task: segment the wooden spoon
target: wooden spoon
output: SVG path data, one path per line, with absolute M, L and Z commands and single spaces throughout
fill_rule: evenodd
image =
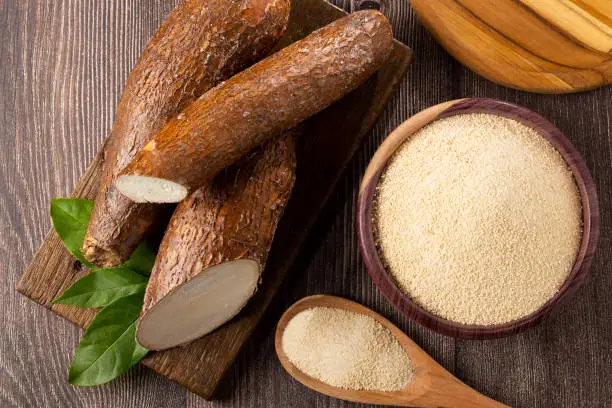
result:
M 388 320 L 371 310 L 357 303 L 339 297 L 323 295 L 314 295 L 302 299 L 290 307 L 282 316 L 277 327 L 275 339 L 275 346 L 280 362 L 289 374 L 304 385 L 326 395 L 346 400 L 363 403 L 405 406 L 417 406 L 427 408 L 493 407 L 508 407 L 485 396 L 466 385 L 447 371 L 427 354 L 412 340 Z M 342 309 L 371 317 L 390 330 L 408 354 L 413 364 L 413 376 L 404 390 L 394 392 L 355 390 L 349 390 L 331 386 L 305 374 L 292 364 L 283 351 L 282 342 L 283 333 L 289 321 L 300 312 L 313 307 L 328 307 Z

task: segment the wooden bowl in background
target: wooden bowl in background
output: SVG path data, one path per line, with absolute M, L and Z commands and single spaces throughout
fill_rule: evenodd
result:
M 532 92 L 547 93 L 567 93 L 588 90 L 612 83 L 612 0 L 603 0 L 410 0 L 412 7 L 419 20 L 445 50 L 460 62 L 478 74 L 494 82 L 514 88 Z
M 553 315 L 559 309 L 559 305 L 571 297 L 585 280 L 591 265 L 598 241 L 600 226 L 600 216 L 596 188 L 590 173 L 583 159 L 568 138 L 554 125 L 534 112 L 522 107 L 498 100 L 470 98 L 446 102 L 427 109 L 413 116 L 393 131 L 377 150 L 366 171 L 361 185 L 357 207 L 357 232 L 361 251 L 368 271 L 373 281 L 386 298 L 407 317 L 434 331 L 453 337 L 465 339 L 481 339 L 501 337 L 518 333 L 534 326 Z M 503 324 L 486 326 L 460 324 L 437 316 L 419 306 L 400 290 L 386 270 L 379 256 L 373 232 L 372 210 L 377 183 L 388 161 L 402 144 L 418 130 L 437 119 L 455 115 L 470 113 L 489 113 L 514 119 L 534 129 L 552 144 L 560 153 L 573 173 L 581 197 L 583 212 L 583 234 L 580 249 L 572 271 L 560 290 L 537 311 L 520 319 Z

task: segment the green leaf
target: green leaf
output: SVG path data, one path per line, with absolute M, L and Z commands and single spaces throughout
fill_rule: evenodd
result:
M 97 314 L 86 331 L 75 353 L 69 372 L 69 382 L 74 385 L 81 386 L 92 386 L 104 384 L 124 373 L 143 358 L 149 351 L 136 343 L 135 333 L 137 320 L 143 303 L 143 297 L 140 293 L 121 298 L 108 305 Z
M 54 228 L 64 245 L 74 257 L 86 266 L 92 269 L 99 269 L 85 259 L 80 250 L 82 248 L 91 215 L 94 205 L 93 201 L 77 198 L 54 198 L 51 203 L 50 213 Z M 143 241 L 124 264 L 117 268 L 130 269 L 144 275 L 149 275 L 153 267 L 157 253 L 148 241 Z
M 145 241 L 136 250 L 125 264 L 119 267 L 110 269 L 98 269 L 86 260 L 80 251 L 84 240 L 94 204 L 89 200 L 74 198 L 57 198 L 52 200 L 50 212 L 53 225 L 58 235 L 69 252 L 79 261 L 94 271 L 76 282 L 53 302 L 82 307 L 104 307 L 95 317 L 86 331 L 75 353 L 69 372 L 69 382 L 74 385 L 91 386 L 103 384 L 112 380 L 125 372 L 143 358 L 149 351 L 137 344 L 135 336 L 137 320 L 141 310 L 147 281 L 155 260 L 156 255 L 151 245 Z
M 85 276 L 76 282 L 59 297 L 52 302 L 57 303 L 85 308 L 93 308 L 105 306 L 123 297 L 138 293 L 143 294 L 145 290 L 147 282 L 147 278 L 129 269 L 108 269 L 95 271 Z
M 80 251 L 82 246 L 94 204 L 89 200 L 74 198 L 56 198 L 51 201 L 50 213 L 53 225 L 55 230 L 67 249 L 75 258 L 88 267 L 94 266 L 85 259 Z
M 122 267 L 130 269 L 139 273 L 147 276 L 151 273 L 156 257 L 156 253 L 153 247 L 149 242 L 145 240 L 139 245 Z

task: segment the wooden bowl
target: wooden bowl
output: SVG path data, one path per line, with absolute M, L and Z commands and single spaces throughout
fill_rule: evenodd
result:
M 596 188 L 585 162 L 567 137 L 554 125 L 539 115 L 525 108 L 498 100 L 473 98 L 450 101 L 434 106 L 415 115 L 402 124 L 391 133 L 378 149 L 367 168 L 361 185 L 357 207 L 357 230 L 360 248 L 368 271 L 375 284 L 387 299 L 407 317 L 434 331 L 453 337 L 465 339 L 480 339 L 501 337 L 518 333 L 534 326 L 553 315 L 559 308 L 560 303 L 570 298 L 585 280 L 591 265 L 598 241 L 600 225 L 600 216 Z M 573 173 L 580 192 L 583 210 L 583 234 L 580 249 L 572 271 L 560 290 L 537 311 L 518 320 L 498 325 L 467 325 L 447 320 L 433 314 L 414 303 L 410 298 L 400 290 L 383 266 L 376 247 L 373 231 L 373 204 L 377 183 L 389 160 L 400 145 L 417 131 L 433 121 L 441 118 L 468 113 L 489 113 L 514 119 L 536 130 L 558 150 Z

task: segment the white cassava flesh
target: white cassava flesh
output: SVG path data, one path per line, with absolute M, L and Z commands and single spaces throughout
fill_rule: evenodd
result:
M 180 184 L 169 180 L 154 177 L 138 176 L 125 176 L 118 179 L 116 183 L 118 189 L 127 197 L 133 201 L 139 203 L 148 203 L 152 202 L 161 203 L 174 203 L 179 202 L 186 198 L 188 192 L 186 188 Z
M 142 317 L 139 323 L 136 341 L 144 347 L 153 350 L 161 350 L 188 343 L 214 330 L 237 315 L 245 306 L 256 290 L 260 275 L 260 266 L 252 260 L 239 260 L 228 262 L 208 268 L 167 295 L 146 313 Z

